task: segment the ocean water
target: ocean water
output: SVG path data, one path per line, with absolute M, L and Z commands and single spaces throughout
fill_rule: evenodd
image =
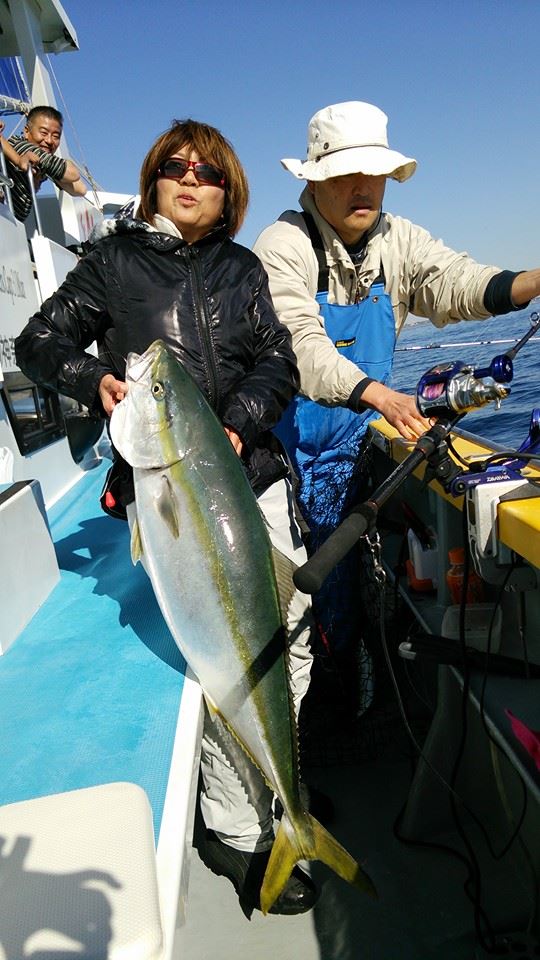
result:
M 440 330 L 427 321 L 412 322 L 410 318 L 397 342 L 392 383 L 393 388 L 414 394 L 420 377 L 436 364 L 459 361 L 476 366 L 487 366 L 495 356 L 511 349 L 530 327 L 533 310 L 540 312 L 540 303 L 537 299 L 527 308 L 483 321 L 469 321 L 450 325 Z M 514 377 L 509 385 L 511 392 L 498 409 L 492 403 L 466 415 L 458 426 L 463 429 L 480 435 L 499 444 L 513 448 L 518 447 L 527 436 L 532 409 L 540 406 L 540 332 L 537 332 L 518 353 L 514 360 Z

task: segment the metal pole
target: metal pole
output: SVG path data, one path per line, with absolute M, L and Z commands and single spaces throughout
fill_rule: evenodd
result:
M 36 221 L 37 233 L 42 236 L 43 232 L 36 198 L 36 193 L 34 185 L 32 168 L 30 166 L 27 172 L 28 181 L 32 200 L 32 203 Z
M 0 146 L 0 168 L 2 172 L 2 176 L 0 176 L 0 186 L 4 186 L 6 189 L 6 193 L 8 205 L 11 212 L 14 216 L 13 202 L 11 192 L 11 188 L 14 184 L 13 180 L 8 175 L 6 161 L 2 148 Z

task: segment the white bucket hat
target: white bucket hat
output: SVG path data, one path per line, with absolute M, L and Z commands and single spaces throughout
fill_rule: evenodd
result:
M 329 106 L 319 111 L 311 118 L 308 128 L 307 158 L 305 162 L 297 159 L 281 159 L 282 166 L 298 178 L 314 181 L 322 181 L 333 177 L 356 173 L 368 175 L 385 175 L 401 182 L 412 176 L 417 166 L 416 161 L 390 149 L 387 138 L 387 115 L 373 104 L 356 101 L 350 101 Z

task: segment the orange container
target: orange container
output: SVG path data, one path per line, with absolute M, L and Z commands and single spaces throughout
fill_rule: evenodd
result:
M 449 557 L 450 567 L 446 575 L 446 579 L 452 600 L 453 604 L 461 604 L 464 578 L 464 547 L 458 547 L 450 550 L 448 556 Z M 483 581 L 470 565 L 468 576 L 466 604 L 475 604 L 483 601 L 484 597 Z
M 405 563 L 407 575 L 408 583 L 411 589 L 416 592 L 433 592 L 435 588 L 432 579 L 419 579 L 416 575 L 414 566 L 411 560 L 407 559 Z

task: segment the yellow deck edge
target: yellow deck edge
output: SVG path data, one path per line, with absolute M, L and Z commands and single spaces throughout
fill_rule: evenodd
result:
M 501 542 L 530 563 L 540 568 L 540 497 L 501 503 L 498 507 L 498 534 Z M 370 426 L 384 437 L 388 441 L 390 457 L 397 463 L 401 463 L 414 450 L 414 443 L 403 440 L 395 429 L 382 419 L 371 422 Z M 453 434 L 452 441 L 458 453 L 466 459 L 476 455 L 481 455 L 493 449 L 487 440 L 480 438 L 473 440 Z M 463 501 L 462 497 L 454 498 L 447 494 L 436 480 L 430 486 L 440 496 L 461 511 Z M 524 476 L 536 477 L 540 482 L 540 469 L 528 468 Z M 422 480 L 425 470 L 425 464 L 421 464 L 413 473 Z

